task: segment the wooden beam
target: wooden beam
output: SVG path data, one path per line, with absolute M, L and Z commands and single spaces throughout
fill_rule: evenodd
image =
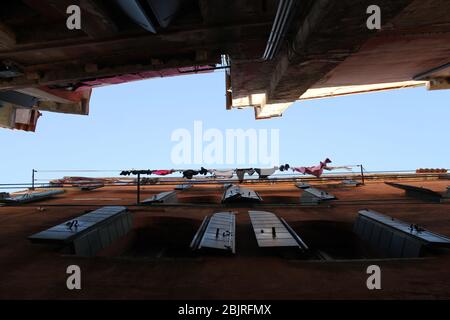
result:
M 7 26 L 0 22 L 0 50 L 6 50 L 11 49 L 15 46 L 16 42 L 16 37 L 14 32 Z
M 16 50 L 22 49 L 36 45 L 42 47 L 50 45 L 63 39 L 66 41 L 70 40 L 70 41 L 74 42 L 82 40 L 86 41 L 91 39 L 86 33 L 81 30 L 70 30 L 66 28 L 62 28 L 61 25 L 65 22 L 57 22 L 45 25 L 41 25 L 33 26 L 33 28 L 17 28 L 16 33 L 18 40 L 16 46 Z
M 54 51 L 61 50 L 68 52 L 80 52 L 96 46 L 101 46 L 105 52 L 109 46 L 128 48 L 130 43 L 137 42 L 141 46 L 151 46 L 154 48 L 165 49 L 159 46 L 165 43 L 177 44 L 181 43 L 185 44 L 187 37 L 190 41 L 192 46 L 202 42 L 204 47 L 209 47 L 209 43 L 212 39 L 216 45 L 218 39 L 226 38 L 230 42 L 236 41 L 240 29 L 259 31 L 260 37 L 251 40 L 261 40 L 266 38 L 265 31 L 270 31 L 272 22 L 266 22 L 264 23 L 256 23 L 234 24 L 217 27 L 207 27 L 195 25 L 185 29 L 177 30 L 158 35 L 148 33 L 128 34 L 129 35 L 122 34 L 112 38 L 104 39 L 94 39 L 86 37 L 72 37 L 40 43 L 34 43 L 27 45 L 26 43 L 20 44 L 20 48 L 5 52 L 0 52 L 0 59 L 9 58 L 13 59 L 15 55 L 32 55 L 34 54 L 45 55 Z M 221 35 L 233 35 L 228 38 Z
M 100 78 L 126 74 L 143 72 L 148 71 L 163 71 L 164 69 L 188 67 L 187 66 L 213 64 L 219 62 L 211 58 L 207 61 L 195 61 L 195 59 L 173 60 L 167 62 L 167 63 L 156 65 L 150 63 L 146 64 L 141 64 L 117 65 L 103 68 L 91 69 L 90 72 L 86 70 L 86 65 L 77 65 L 69 64 L 64 67 L 50 70 L 44 73 L 38 79 L 25 76 L 18 77 L 13 79 L 0 80 L 0 89 L 3 90 L 17 89 L 56 84 L 65 84 L 74 83 L 84 79 Z M 214 57 L 211 53 L 209 56 Z
M 38 0 L 22 0 L 26 5 L 32 9 L 41 16 L 51 20 L 55 20 L 59 19 L 65 14 L 65 10 L 62 12 L 56 8 L 46 1 Z
M 90 36 L 94 38 L 103 37 L 107 37 L 115 35 L 118 31 L 118 27 L 111 17 L 107 10 L 101 3 L 90 0 L 80 0 L 80 6 L 82 14 L 82 29 Z M 87 24 L 83 27 L 83 23 Z

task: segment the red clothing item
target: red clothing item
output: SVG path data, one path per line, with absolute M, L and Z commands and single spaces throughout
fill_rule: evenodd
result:
M 174 170 L 156 170 L 151 172 L 153 173 L 151 174 L 160 175 L 166 175 L 170 174 L 174 172 Z
M 327 158 L 322 162 L 320 162 L 320 164 L 316 166 L 308 167 L 299 167 L 293 168 L 293 171 L 295 171 L 299 172 L 303 174 L 310 174 L 316 177 L 320 177 L 322 175 L 323 171 L 326 167 L 327 164 L 333 162 L 329 159 Z

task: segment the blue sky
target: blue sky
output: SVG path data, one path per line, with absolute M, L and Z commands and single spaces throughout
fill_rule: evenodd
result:
M 202 119 L 204 129 L 216 128 L 222 131 L 229 129 L 279 129 L 280 139 L 280 161 L 293 165 L 313 165 L 327 157 L 333 160 L 333 165 L 363 164 L 368 171 L 387 170 L 407 170 L 422 167 L 450 167 L 450 150 L 446 144 L 450 136 L 450 91 L 428 91 L 424 88 L 407 89 L 294 103 L 281 118 L 255 121 L 253 109 L 225 111 L 224 76 L 222 72 L 208 74 L 156 79 L 104 87 L 95 89 L 92 96 L 89 117 L 45 112 L 39 120 L 36 133 L 0 129 L 0 140 L 2 155 L 0 174 L 0 183 L 18 183 L 30 181 L 31 169 L 127 169 L 131 168 L 168 169 L 175 167 L 171 161 L 171 151 L 175 143 L 170 140 L 173 131 L 179 128 L 193 129 L 194 121 Z M 55 178 L 70 174 L 57 173 L 47 174 L 41 173 L 37 178 Z M 230 167 L 226 165 L 218 165 L 214 167 Z

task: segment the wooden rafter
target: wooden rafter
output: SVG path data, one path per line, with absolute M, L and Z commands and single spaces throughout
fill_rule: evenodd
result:
M 0 22 L 0 49 L 12 49 L 16 42 L 16 37 L 14 32 L 9 27 L 4 24 Z

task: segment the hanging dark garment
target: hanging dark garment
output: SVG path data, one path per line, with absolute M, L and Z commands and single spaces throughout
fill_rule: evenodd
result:
M 199 174 L 206 175 L 208 172 L 208 170 L 203 167 L 202 166 L 200 170 L 191 170 L 191 169 L 183 171 L 183 178 L 192 179 L 193 177 L 194 176 Z
M 190 179 L 192 179 L 195 174 L 196 176 L 199 172 L 199 171 L 188 169 L 190 170 L 187 170 L 183 171 L 183 178 Z
M 145 174 L 150 175 L 152 174 L 152 170 L 123 170 L 125 171 L 121 171 L 120 175 L 125 176 L 141 174 Z
M 151 170 L 132 170 L 131 173 L 132 174 L 134 175 L 141 174 L 151 175 L 153 171 Z
M 253 168 L 248 168 L 244 169 L 236 169 L 235 171 L 238 177 L 239 182 L 242 183 L 244 180 L 245 173 L 250 174 L 248 175 L 252 175 L 256 172 L 255 171 Z

